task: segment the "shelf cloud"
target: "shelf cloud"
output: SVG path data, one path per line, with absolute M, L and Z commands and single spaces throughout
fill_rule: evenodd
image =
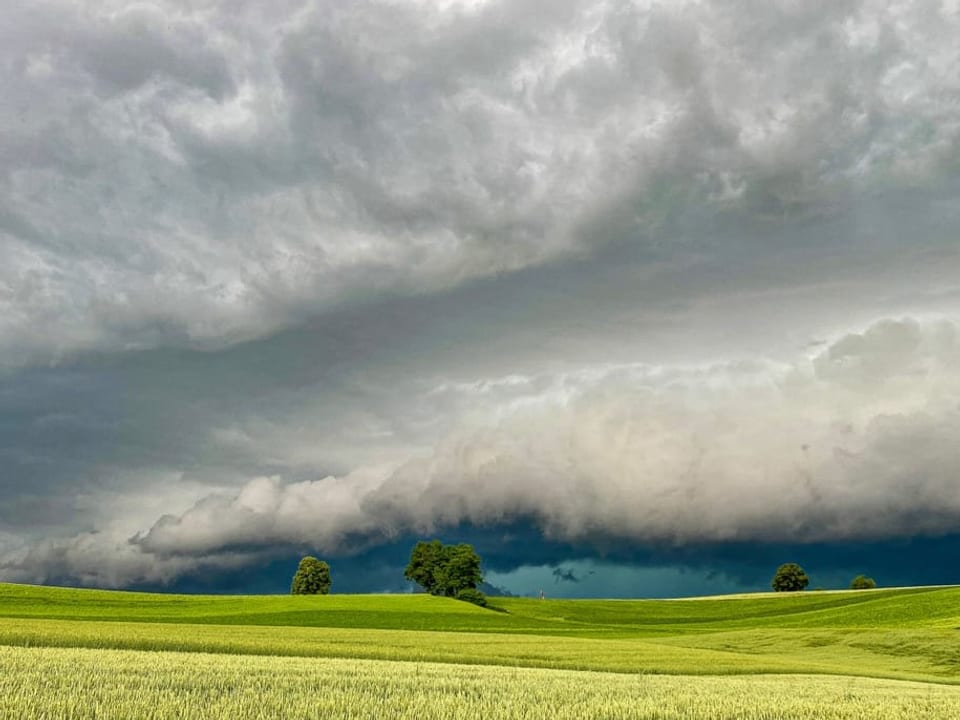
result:
M 807 362 L 789 366 L 744 364 L 668 370 L 642 367 L 613 368 L 596 375 L 551 377 L 542 393 L 522 394 L 492 411 L 497 421 L 451 433 L 428 456 L 411 460 L 381 478 L 351 476 L 285 484 L 278 477 L 252 479 L 235 498 L 206 498 L 180 517 L 165 516 L 134 542 L 147 551 L 165 555 L 213 553 L 235 545 L 304 544 L 333 553 L 348 552 L 358 536 L 427 532 L 465 522 L 483 525 L 524 517 L 533 517 L 548 536 L 572 540 L 601 536 L 660 541 L 823 541 L 946 532 L 960 521 L 960 495 L 956 481 L 960 411 L 955 400 L 960 389 L 960 337 L 954 324 L 943 322 L 926 326 L 904 319 L 879 323 L 861 333 L 844 336 Z
M 344 476 L 286 483 L 280 476 L 252 478 L 235 494 L 210 494 L 179 515 L 163 515 L 147 530 L 128 539 L 120 555 L 169 572 L 241 562 L 305 546 L 331 555 L 349 555 L 409 534 L 434 534 L 462 524 L 486 527 L 528 519 L 548 538 L 585 545 L 610 539 L 636 543 L 699 544 L 741 542 L 801 543 L 874 540 L 948 533 L 960 523 L 960 497 L 956 480 L 960 431 L 960 333 L 953 322 L 903 319 L 878 322 L 860 333 L 848 334 L 795 364 L 748 362 L 677 368 L 630 366 L 443 389 L 475 398 L 486 418 L 450 431 L 430 452 L 390 468 L 361 468 Z M 28 557 L 24 570 L 33 562 L 62 561 L 97 539 L 87 535 L 44 556 Z

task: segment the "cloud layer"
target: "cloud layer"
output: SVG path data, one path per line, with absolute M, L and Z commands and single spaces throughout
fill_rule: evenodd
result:
M 766 219 L 827 215 L 854 198 L 889 187 L 930 185 L 956 165 L 958 154 L 957 11 L 950 3 L 842 2 L 638 3 L 594 1 L 280 3 L 267 11 L 258 3 L 87 4 L 56 0 L 13 7 L 0 37 L 4 99 L 0 116 L 0 364 L 11 366 L 68 358 L 78 350 L 119 350 L 168 344 L 217 346 L 267 334 L 342 305 L 384 295 L 422 293 L 584 252 L 615 241 L 651 242 L 668 219 L 696 207 Z
M 960 223 L 960 8 L 955 1 L 916 3 L 891 0 L 684 2 L 605 0 L 361 0 L 357 2 L 82 2 L 47 0 L 9 8 L 0 40 L 0 578 L 116 585 L 171 582 L 206 570 L 237 573 L 304 549 L 354 555 L 445 528 L 531 526 L 559 547 L 589 553 L 612 541 L 661 548 L 856 541 L 933 536 L 958 530 Z M 504 541 L 514 558 L 499 569 L 547 561 Z
M 204 501 L 179 518 L 166 517 L 136 541 L 147 551 L 163 554 L 201 554 L 235 546 L 282 543 L 305 544 L 330 552 L 345 552 L 356 537 L 432 531 L 464 522 L 485 525 L 531 516 L 549 537 L 573 541 L 608 536 L 645 541 L 694 542 L 858 539 L 947 532 L 960 523 L 960 491 L 957 480 L 960 440 L 960 336 L 954 323 L 883 322 L 834 342 L 808 362 L 782 367 L 749 363 L 680 369 L 630 367 L 547 379 L 508 379 L 510 402 L 497 404 L 494 422 L 453 432 L 426 458 L 411 460 L 378 481 L 375 474 L 284 485 L 277 477 L 252 480 L 236 498 Z
M 672 545 L 757 542 L 803 543 L 870 540 L 949 533 L 960 527 L 960 370 L 960 329 L 951 321 L 901 319 L 878 322 L 860 333 L 848 334 L 795 363 L 728 362 L 696 367 L 616 366 L 542 377 L 508 377 L 496 381 L 438 387 L 434 392 L 463 395 L 475 409 L 471 418 L 446 435 L 429 454 L 387 467 L 363 467 L 343 476 L 288 483 L 281 477 L 254 477 L 238 491 L 207 496 L 181 515 L 166 515 L 130 540 L 86 535 L 65 544 L 36 549 L 18 565 L 22 573 L 75 572 L 75 558 L 94 558 L 116 576 L 97 578 L 109 582 L 133 567 L 135 579 L 164 579 L 206 565 L 229 567 L 305 547 L 333 555 L 349 555 L 409 534 L 431 534 L 464 524 L 492 527 L 529 519 L 550 539 L 597 548 L 611 540 Z M 131 567 L 112 568 L 114 555 Z

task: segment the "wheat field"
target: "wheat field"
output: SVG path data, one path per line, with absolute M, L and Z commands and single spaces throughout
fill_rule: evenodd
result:
M 744 720 L 952 720 L 960 715 L 960 687 L 867 678 L 790 675 L 711 677 L 624 674 L 521 668 L 341 659 L 295 658 L 139 651 L 0 647 L 0 717 L 13 719 L 102 720 L 172 720 L 182 718 L 201 720 L 258 720 L 269 718 L 417 719 L 578 720 L 584 718 L 682 720 L 737 718 Z
M 0 718 L 63 720 L 334 718 L 456 719 L 601 718 L 784 720 L 952 719 L 960 715 L 960 588 L 941 587 L 834 593 L 762 594 L 705 600 L 570 601 L 495 599 L 493 610 L 430 596 L 192 596 L 95 591 L 0 584 Z

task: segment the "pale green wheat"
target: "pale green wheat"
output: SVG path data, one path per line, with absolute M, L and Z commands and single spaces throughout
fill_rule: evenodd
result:
M 200 720 L 257 720 L 264 718 L 424 719 L 429 718 L 515 720 L 540 717 L 561 720 L 590 718 L 663 720 L 733 718 L 744 720 L 910 720 L 917 718 L 944 720 L 960 717 L 960 688 L 886 680 L 811 676 L 703 677 L 654 676 L 496 667 L 340 659 L 314 659 L 109 650 L 0 647 L 0 718 L 56 718 L 60 720 L 163 720 L 188 717 Z

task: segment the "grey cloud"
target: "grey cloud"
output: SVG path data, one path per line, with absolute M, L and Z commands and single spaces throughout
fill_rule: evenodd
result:
M 98 587 L 119 587 L 137 584 L 165 584 L 187 572 L 209 569 L 221 571 L 244 567 L 265 560 L 269 555 L 262 552 L 222 552 L 211 558 L 187 557 L 161 558 L 143 553 L 136 547 L 100 533 L 93 532 L 82 534 L 68 540 L 44 541 L 9 552 L 0 558 L 0 571 L 7 582 L 64 583 Z
M 0 378 L 0 448 L 5 470 L 0 476 L 0 528 L 18 533 L 23 542 L 60 537 L 89 528 L 105 528 L 97 539 L 125 546 L 128 537 L 150 527 L 162 513 L 178 516 L 204 495 L 219 493 L 226 504 L 249 477 L 280 475 L 284 485 L 349 474 L 354 469 L 432 452 L 451 428 L 488 427 L 562 386 L 571 394 L 620 366 L 673 366 L 712 357 L 772 356 L 784 362 L 840 319 L 886 305 L 902 306 L 912 278 L 926 287 L 949 287 L 958 265 L 942 252 L 916 264 L 902 253 L 879 254 L 880 243 L 851 262 L 839 263 L 833 247 L 826 274 L 818 267 L 820 250 L 798 240 L 779 266 L 752 257 L 764 239 L 759 235 L 735 254 L 695 264 L 654 263 L 620 253 L 563 266 L 543 268 L 440 294 L 346 310 L 274 337 L 213 352 L 161 350 L 97 358 L 69 367 L 39 368 Z M 826 382 L 856 382 L 860 366 L 878 396 L 887 392 L 877 372 L 918 342 L 916 352 L 935 354 L 937 333 L 896 322 L 838 342 L 808 369 Z M 890 214 L 861 227 L 843 224 L 842 232 L 857 230 L 877 239 L 899 236 L 901 219 L 914 217 L 925 206 L 894 203 Z M 854 359 L 843 359 L 851 343 L 879 347 Z M 280 522 L 274 536 L 281 543 L 284 523 L 310 529 L 310 519 Z M 941 219 L 931 214 L 932 224 L 914 226 L 933 239 Z M 875 275 L 881 257 L 898 265 L 887 274 Z M 397 516 L 383 517 L 386 530 L 404 525 Z M 369 527 L 368 519 L 355 514 L 357 527 Z M 203 552 L 218 553 L 215 536 Z M 898 346 L 882 339 L 904 337 Z M 242 534 L 228 542 L 243 545 Z
M 132 538 L 131 542 L 149 552 L 163 556 L 216 554 L 233 546 L 300 545 L 315 545 L 319 547 L 342 547 L 350 535 L 362 536 L 376 534 L 375 520 L 361 511 L 359 501 L 371 482 L 361 472 L 350 476 L 283 485 L 278 477 L 253 479 L 236 497 L 209 497 L 198 503 L 181 517 L 164 516 L 146 533 Z
M 505 512 L 533 515 L 549 535 L 566 539 L 606 533 L 643 540 L 699 541 L 754 540 L 816 540 L 943 532 L 956 527 L 959 497 L 956 490 L 958 415 L 957 347 L 951 326 L 928 327 L 922 344 L 912 323 L 878 325 L 863 335 L 859 353 L 850 349 L 858 340 L 852 336 L 839 341 L 807 367 L 724 366 L 661 376 L 616 371 L 598 380 L 555 390 L 556 395 L 517 412 L 496 426 L 450 440 L 431 458 L 400 469 L 368 503 L 372 509 L 415 526 L 466 519 L 480 523 L 494 521 Z M 826 369 L 843 369 L 853 361 L 880 368 L 872 385 Z M 875 362 L 882 347 L 887 361 Z
M 216 37 L 198 20 L 190 18 L 182 19 L 168 10 L 146 4 L 123 9 L 113 16 L 96 18 L 85 35 L 73 35 L 77 54 L 95 79 L 118 92 L 127 93 L 137 89 L 158 76 L 164 76 L 182 85 L 202 90 L 216 100 L 222 100 L 236 92 L 223 50 L 215 47 Z
M 563 582 L 578 583 L 584 578 L 576 575 L 573 568 L 558 567 L 553 569 L 551 574 L 555 579 L 555 583 Z
M 945 6 L 887 3 L 708 3 L 649 7 L 615 2 L 549 3 L 529 0 L 443 8 L 431 3 L 284 3 L 268 12 L 257 4 L 208 4 L 202 12 L 167 3 L 122 7 L 115 12 L 58 1 L 15 8 L 5 24 L 0 191 L 0 365 L 71 358 L 79 350 L 124 350 L 165 345 L 220 346 L 264 335 L 354 302 L 442 290 L 472 280 L 592 252 L 610 242 L 676 242 L 662 230 L 682 210 L 772 219 L 821 217 L 883 188 L 934 185 L 954 166 L 960 129 L 956 111 L 957 14 Z
M 602 368 L 548 380 L 545 387 L 505 379 L 504 391 L 514 395 L 488 404 L 472 389 L 466 388 L 489 415 L 450 434 L 429 456 L 412 460 L 395 468 L 368 468 L 345 477 L 293 483 L 276 478 L 253 479 L 238 496 L 211 497 L 180 516 L 164 518 L 130 541 L 144 552 L 162 558 L 207 557 L 239 547 L 307 546 L 333 553 L 376 544 L 409 532 L 428 532 L 465 522 L 486 526 L 531 517 L 549 538 L 589 542 L 599 536 L 647 542 L 701 543 L 750 540 L 812 542 L 935 534 L 955 530 L 960 517 L 956 477 L 960 431 L 958 356 L 960 349 L 952 322 L 887 321 L 839 339 L 810 360 L 788 365 L 750 362 L 693 368 Z M 835 371 L 853 361 L 876 362 L 879 355 L 887 359 L 873 386 Z
M 623 3 L 619 2 L 370 2 L 207 3 L 202 10 L 169 3 L 91 7 L 60 1 L 13 8 L 0 30 L 0 456 L 0 554 L 5 576 L 39 579 L 82 576 L 85 582 L 165 581 L 206 563 L 238 566 L 291 546 L 358 547 L 463 521 L 492 524 L 522 515 L 555 537 L 576 540 L 606 531 L 631 540 L 810 539 L 944 530 L 955 526 L 956 327 L 928 319 L 960 312 L 958 221 L 957 11 L 952 5 L 882 2 Z
M 433 411 L 455 425 L 434 447 L 404 461 L 395 451 L 394 460 L 319 479 L 267 476 L 251 479 L 238 491 L 227 485 L 205 497 L 203 483 L 178 489 L 177 482 L 145 509 L 142 500 L 160 488 L 127 487 L 104 508 L 127 521 L 96 520 L 101 532 L 30 542 L 20 539 L 21 550 L 4 552 L 4 576 L 24 579 L 81 578 L 90 583 L 165 582 L 201 567 L 236 567 L 305 547 L 332 554 L 354 553 L 412 533 L 431 533 L 466 522 L 487 527 L 528 518 L 550 539 L 581 543 L 617 541 L 687 544 L 722 542 L 820 542 L 905 537 L 954 531 L 960 518 L 955 468 L 960 434 L 960 343 L 953 321 L 881 320 L 862 332 L 846 334 L 790 363 L 756 360 L 695 365 L 597 365 L 567 372 L 444 383 L 432 392 Z M 252 452 L 297 453 L 298 437 L 284 450 L 287 422 L 270 441 L 240 432 L 219 431 L 206 442 L 254 443 Z M 294 467 L 288 454 L 283 473 Z

